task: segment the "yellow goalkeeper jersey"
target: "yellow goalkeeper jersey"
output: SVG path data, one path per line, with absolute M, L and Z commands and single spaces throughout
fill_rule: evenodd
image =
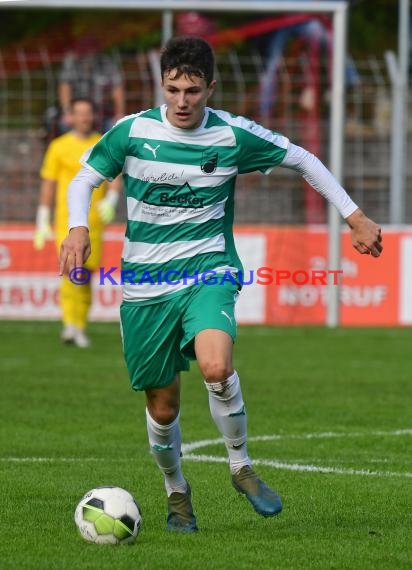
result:
M 81 167 L 80 159 L 84 152 L 100 140 L 101 135 L 97 133 L 93 133 L 87 139 L 81 139 L 75 136 L 71 131 L 58 137 L 51 142 L 47 149 L 40 172 L 40 176 L 45 179 L 52 180 L 57 182 L 56 192 L 54 221 L 56 234 L 60 234 L 65 235 L 68 230 L 68 211 L 67 198 L 68 186 Z M 106 191 L 106 183 L 104 183 L 93 191 L 89 216 L 90 231 L 103 231 L 104 225 L 99 218 L 96 207 L 96 203 L 103 198 Z

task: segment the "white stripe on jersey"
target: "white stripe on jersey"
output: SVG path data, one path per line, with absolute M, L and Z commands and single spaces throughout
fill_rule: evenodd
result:
M 212 146 L 236 147 L 236 138 L 230 126 L 216 126 L 206 129 L 202 127 L 192 130 L 178 129 L 169 124 L 167 125 L 157 120 L 143 117 L 139 117 L 139 119 L 132 124 L 129 135 L 131 137 L 135 137 L 182 144 L 200 145 L 205 147 Z
M 193 257 L 201 254 L 213 252 L 225 252 L 225 241 L 224 234 L 221 233 L 217 235 L 209 238 L 198 240 L 183 241 L 156 243 L 154 244 L 142 242 L 131 242 L 126 236 L 123 249 L 122 257 L 126 262 L 135 263 L 164 263 L 176 259 L 181 259 Z
M 123 286 L 123 297 L 125 301 L 137 301 L 156 298 L 164 295 L 178 292 L 190 286 L 203 282 L 202 275 L 204 280 L 216 277 L 209 271 L 213 271 L 217 274 L 223 274 L 226 272 L 237 272 L 238 269 L 230 266 L 222 266 L 203 273 L 199 272 L 197 279 L 183 276 L 183 273 L 179 274 L 174 274 L 164 275 L 168 272 L 162 272 L 162 277 L 168 277 L 169 281 L 180 281 L 177 285 L 172 285 L 164 282 L 157 285 L 157 273 L 153 271 L 150 275 L 155 284 L 148 282 L 140 284 L 136 283 L 132 284 L 128 282 L 125 275 L 125 282 Z
M 124 165 L 123 172 L 128 175 L 143 182 L 165 184 L 180 186 L 189 180 L 192 187 L 215 187 L 221 185 L 228 180 L 228 178 L 236 176 L 239 169 L 235 166 L 228 168 L 217 168 L 213 174 L 208 176 L 201 171 L 200 165 L 190 165 L 149 160 L 144 160 L 131 156 L 127 156 Z
M 281 134 L 272 131 L 242 116 L 232 116 L 229 112 L 218 110 L 213 110 L 214 113 L 229 125 L 236 127 L 241 128 L 262 139 L 268 141 L 281 148 L 287 149 L 289 144 L 289 139 Z
M 128 196 L 127 203 L 128 220 L 155 224 L 158 225 L 167 225 L 180 223 L 188 221 L 191 223 L 202 223 L 214 219 L 219 219 L 223 217 L 225 213 L 224 209 L 227 198 L 221 201 L 202 208 L 183 208 L 167 206 L 159 206 L 148 204 Z

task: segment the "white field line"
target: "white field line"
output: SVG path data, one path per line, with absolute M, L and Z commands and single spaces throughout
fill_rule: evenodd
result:
M 0 462 L 5 463 L 48 463 L 69 462 L 100 462 L 107 461 L 107 458 L 84 457 L 59 457 L 0 457 Z
M 261 459 L 255 459 L 252 463 L 279 469 L 300 472 L 328 473 L 333 474 L 390 477 L 412 478 L 412 473 L 408 472 L 376 471 L 364 469 L 356 469 L 303 464 Z M 412 429 L 403 429 L 399 430 L 364 432 L 322 432 L 302 434 L 276 434 L 250 437 L 247 441 L 305 440 L 335 438 L 386 437 L 412 436 Z M 189 452 L 208 446 L 225 443 L 221 437 L 182 444 L 182 451 L 186 460 L 198 462 L 228 463 L 227 457 L 207 455 L 197 455 Z M 85 457 L 0 457 L 0 463 L 38 463 L 79 462 L 100 462 L 107 461 L 107 458 Z M 375 458 L 370 462 L 386 461 Z M 131 459 L 124 459 L 125 462 Z M 123 461 L 118 459 L 115 461 Z
M 374 471 L 362 469 L 341 468 L 291 463 L 260 459 L 253 459 L 253 465 L 259 465 L 271 467 L 277 469 L 290 471 L 320 473 L 330 474 L 351 475 L 372 476 L 381 477 L 395 477 L 412 478 L 412 472 L 396 472 Z M 189 454 L 183 457 L 187 460 L 198 462 L 228 463 L 227 458 L 217 456 Z
M 362 432 L 322 432 L 302 434 L 278 434 L 258 436 L 249 437 L 247 442 L 262 441 L 289 440 L 304 440 L 317 439 L 340 438 L 378 437 L 384 437 L 388 436 L 393 437 L 397 437 L 405 435 L 412 435 L 412 429 L 403 429 L 401 430 Z M 213 439 L 201 440 L 185 444 L 182 444 L 182 452 L 187 453 L 207 446 L 224 443 L 223 438 L 215 438 Z
M 253 459 L 254 465 L 263 465 L 278 469 L 301 472 L 330 473 L 337 474 L 387 477 L 401 477 L 412 478 L 412 473 L 406 472 L 375 471 L 369 470 L 310 465 L 269 460 L 261 459 Z M 378 430 L 371 432 L 322 432 L 302 434 L 279 434 L 249 437 L 247 442 L 260 441 L 293 440 L 306 440 L 336 438 L 384 437 L 412 436 L 412 429 L 402 429 L 387 431 Z M 224 444 L 223 438 L 216 438 L 214 439 L 202 440 L 181 445 L 185 459 L 198 462 L 228 462 L 225 457 L 206 455 L 200 455 L 192 454 L 191 452 L 211 445 Z

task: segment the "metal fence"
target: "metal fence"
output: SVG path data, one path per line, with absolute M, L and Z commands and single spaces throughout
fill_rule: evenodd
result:
M 48 140 L 51 118 L 56 107 L 58 79 L 61 61 L 40 47 L 37 52 L 0 52 L 0 222 L 33 221 L 38 197 L 39 169 Z M 346 121 L 345 130 L 344 185 L 352 197 L 372 217 L 382 223 L 388 222 L 390 141 L 391 91 L 384 60 L 371 59 L 355 62 L 361 77 L 361 83 L 346 93 Z M 327 165 L 328 161 L 328 138 L 329 86 L 327 69 L 321 69 L 316 109 L 303 110 L 301 98 L 306 66 L 305 56 L 300 54 L 296 57 L 285 59 L 279 71 L 277 101 L 268 126 L 287 135 L 294 142 L 314 151 Z M 238 178 L 236 223 L 302 223 L 306 222 L 304 189 L 301 178 L 285 169 L 277 168 L 268 177 L 257 174 L 242 176 Z M 218 87 L 211 103 L 215 108 L 221 108 L 259 120 L 259 78 L 262 72 L 262 62 L 258 52 L 240 53 L 229 51 L 217 55 L 217 71 Z M 135 112 L 152 107 L 156 100 L 156 83 L 152 71 L 153 60 L 150 53 L 128 53 L 112 52 L 124 75 L 127 112 Z M 406 222 L 412 223 L 412 169 L 408 164 Z M 122 207 L 118 213 L 119 221 L 124 214 Z M 411 128 L 408 134 L 412 138 Z

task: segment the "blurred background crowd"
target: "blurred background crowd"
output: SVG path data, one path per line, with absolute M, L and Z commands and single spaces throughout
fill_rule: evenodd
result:
M 2 10 L 2 31 L 0 43 L 0 181 L 2 192 L 0 203 L 0 222 L 34 220 L 38 198 L 39 172 L 45 150 L 52 139 L 70 129 L 69 103 L 72 97 L 90 97 L 96 105 L 96 129 L 103 133 L 121 116 L 151 107 L 159 102 L 157 83 L 158 53 L 161 43 L 162 16 L 161 12 L 16 9 Z M 204 13 L 193 11 L 175 13 L 174 32 L 178 34 L 194 33 L 210 40 L 217 53 L 217 76 L 219 84 L 211 105 L 251 117 L 292 138 L 328 162 L 330 82 L 331 21 L 328 15 L 278 13 L 274 14 Z M 383 222 L 388 221 L 391 96 L 391 83 L 385 59 L 385 52 L 397 49 L 398 0 L 375 0 L 371 11 L 370 1 L 358 0 L 349 3 L 348 54 L 346 61 L 345 185 L 355 200 L 375 218 Z M 271 177 L 247 176 L 238 181 L 237 223 L 316 223 L 325 221 L 324 205 L 315 201 L 308 204 L 301 183 L 286 171 L 278 173 L 275 186 Z M 405 214 L 407 223 L 412 221 L 412 193 L 408 192 Z M 116 218 L 122 220 L 124 211 L 121 203 Z

